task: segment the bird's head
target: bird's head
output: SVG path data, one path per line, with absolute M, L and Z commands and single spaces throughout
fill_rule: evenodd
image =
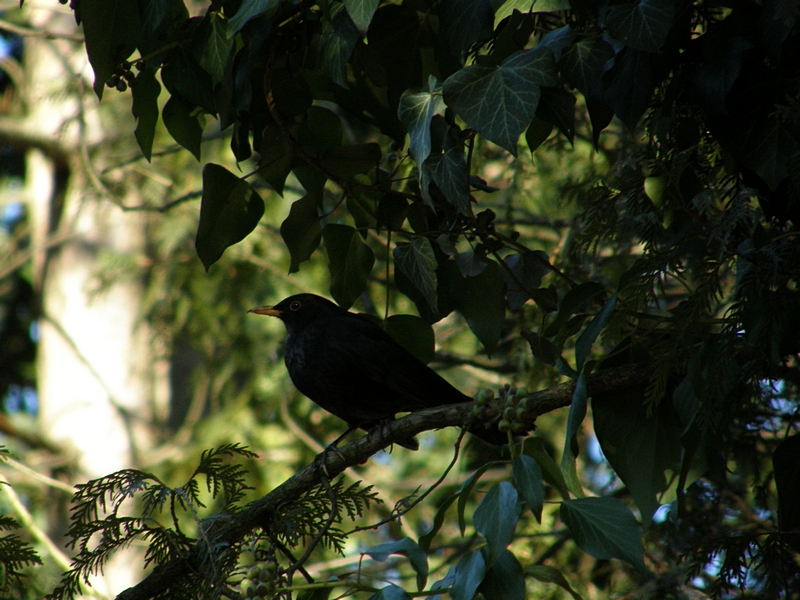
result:
M 310 323 L 327 315 L 340 314 L 343 310 L 331 301 L 316 295 L 304 293 L 291 296 L 272 306 L 262 306 L 253 308 L 247 311 L 256 314 L 277 317 L 283 321 L 288 331 L 295 331 L 300 330 Z

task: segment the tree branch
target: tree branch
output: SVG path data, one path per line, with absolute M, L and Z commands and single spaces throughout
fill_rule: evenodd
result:
M 332 479 L 348 468 L 362 463 L 380 450 L 424 431 L 474 422 L 474 402 L 466 402 L 416 412 L 392 422 L 381 429 L 347 444 L 337 452 L 329 452 L 266 495 L 247 506 L 243 511 L 224 520 L 207 521 L 222 524 L 207 531 L 208 547 L 199 543 L 183 556 L 155 568 L 153 572 L 137 585 L 124 591 L 117 596 L 117 600 L 147 600 L 163 592 L 188 572 L 199 573 L 203 558 L 208 556 L 210 548 L 226 548 L 242 539 L 256 528 L 267 527 L 280 507 L 291 502 L 321 484 L 316 465 L 321 465 L 324 458 L 326 471 Z M 644 385 L 649 381 L 653 368 L 652 362 L 605 370 L 591 377 L 588 383 L 588 394 L 607 393 Z M 531 427 L 538 416 L 570 405 L 575 383 L 567 382 L 529 395 L 525 414 L 521 419 Z

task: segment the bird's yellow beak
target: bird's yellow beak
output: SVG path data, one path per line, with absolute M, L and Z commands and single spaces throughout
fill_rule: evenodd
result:
M 250 309 L 248 312 L 260 315 L 264 315 L 276 317 L 282 317 L 282 311 L 278 310 L 272 306 L 261 306 Z

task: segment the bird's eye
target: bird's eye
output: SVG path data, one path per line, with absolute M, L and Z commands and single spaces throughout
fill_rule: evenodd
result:
M 295 311 L 299 310 L 301 307 L 301 302 L 297 301 L 293 301 L 289 306 L 290 310 Z

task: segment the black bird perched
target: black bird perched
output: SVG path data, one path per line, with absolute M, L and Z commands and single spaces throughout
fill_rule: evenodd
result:
M 276 305 L 253 308 L 249 312 L 276 317 L 282 320 L 288 333 L 285 348 L 285 363 L 292 381 L 298 390 L 324 409 L 347 422 L 349 429 L 342 437 L 356 428 L 367 430 L 394 417 L 398 413 L 469 401 L 469 397 L 463 394 L 411 354 L 376 324 L 364 316 L 348 312 L 325 298 L 308 293 L 290 296 Z M 474 428 L 469 431 L 490 443 L 500 445 L 508 440 L 494 425 L 489 428 Z M 399 443 L 413 450 L 419 449 L 416 439 L 410 438 Z

